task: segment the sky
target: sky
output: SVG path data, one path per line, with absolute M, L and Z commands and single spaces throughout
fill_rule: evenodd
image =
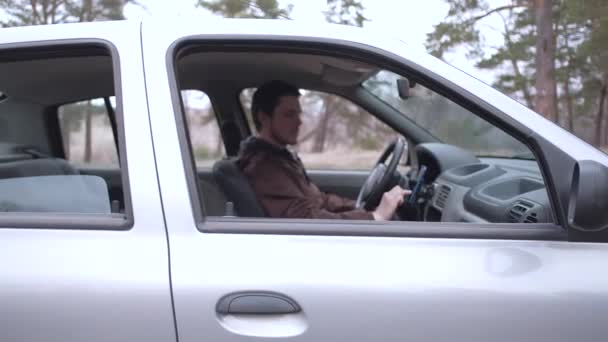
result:
M 403 40 L 410 45 L 423 48 L 427 34 L 433 31 L 433 26 L 439 23 L 446 17 L 449 7 L 444 0 L 363 0 L 364 14 L 369 20 L 363 25 L 378 32 L 385 32 L 389 35 Z M 167 15 L 174 16 L 215 16 L 203 8 L 195 8 L 196 0 L 138 0 L 142 7 L 128 4 L 125 8 L 125 16 L 129 19 L 142 19 Z M 279 0 L 280 6 L 294 5 L 290 16 L 293 20 L 304 21 L 308 23 L 325 22 L 323 12 L 326 8 L 326 0 Z M 443 57 L 447 62 L 463 70 L 487 83 L 491 84 L 494 78 L 494 73 L 487 71 L 482 71 L 474 67 L 474 63 L 466 58 L 464 49 L 459 49 Z M 490 16 L 481 23 L 485 38 L 489 45 L 496 46 L 502 44 L 502 39 L 499 29 L 501 24 L 498 18 Z M 501 5 L 509 0 L 488 0 L 491 5 Z
M 431 32 L 434 24 L 439 23 L 445 16 L 449 8 L 444 0 L 363 0 L 364 9 L 364 15 L 370 19 L 364 25 L 375 30 L 390 32 L 394 36 L 402 38 L 408 43 L 422 46 L 426 38 L 426 33 Z M 186 16 L 199 15 L 213 15 L 204 9 L 193 7 L 197 0 L 138 0 L 145 8 L 127 4 L 125 11 L 126 18 L 144 18 L 149 16 L 168 15 Z M 311 23 L 320 22 L 325 22 L 325 18 L 322 12 L 326 9 L 326 0 L 278 0 L 282 6 L 293 5 L 293 10 L 290 16 L 293 20 Z

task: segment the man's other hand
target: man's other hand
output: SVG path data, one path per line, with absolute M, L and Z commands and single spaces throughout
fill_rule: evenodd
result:
M 376 221 L 383 221 L 390 220 L 393 216 L 396 210 L 404 201 L 405 196 L 411 194 L 411 190 L 406 190 L 397 185 L 390 190 L 384 193 L 382 197 L 381 201 L 377 208 L 372 212 L 373 216 Z

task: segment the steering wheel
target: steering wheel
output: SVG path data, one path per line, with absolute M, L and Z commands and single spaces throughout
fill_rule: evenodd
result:
M 356 203 L 356 208 L 362 208 L 368 210 L 375 208 L 379 203 L 383 194 L 387 189 L 397 168 L 399 162 L 405 150 L 405 140 L 401 136 L 389 144 L 385 149 L 364 183 L 358 195 Z M 387 166 L 385 163 L 391 154 L 392 156 Z

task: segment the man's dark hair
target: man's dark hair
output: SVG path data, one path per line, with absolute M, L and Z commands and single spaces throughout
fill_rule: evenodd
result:
M 252 99 L 251 110 L 252 115 L 255 126 L 259 130 L 261 126 L 261 122 L 259 121 L 258 114 L 261 111 L 271 116 L 278 103 L 280 97 L 285 96 L 300 96 L 299 89 L 286 82 L 278 80 L 274 80 L 266 83 L 259 87 L 254 94 Z

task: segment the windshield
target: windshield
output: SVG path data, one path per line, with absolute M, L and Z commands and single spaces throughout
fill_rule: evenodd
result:
M 496 127 L 464 108 L 441 95 L 419 84 L 411 84 L 408 89 L 409 97 L 402 99 L 399 95 L 397 80 L 403 77 L 391 72 L 383 70 L 363 83 L 363 87 L 375 96 L 391 106 L 437 138 L 441 142 L 461 147 L 469 150 L 480 157 L 496 157 L 533 159 L 533 155 L 525 145 Z

